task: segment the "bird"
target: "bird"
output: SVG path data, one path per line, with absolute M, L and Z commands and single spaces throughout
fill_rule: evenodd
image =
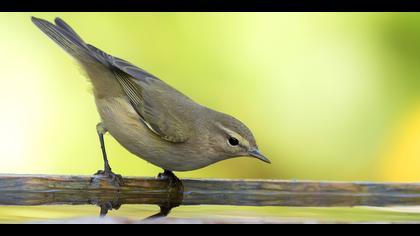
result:
M 45 34 L 74 58 L 85 73 L 91 83 L 96 106 L 101 120 L 96 126 L 104 163 L 104 168 L 95 174 L 108 179 L 117 186 L 124 184 L 121 175 L 114 173 L 109 163 L 105 147 L 104 135 L 108 132 L 122 146 L 133 154 L 164 170 L 157 177 L 168 179 L 173 183 L 181 182 L 173 172 L 196 170 L 221 161 L 237 157 L 246 156 L 255 158 L 267 163 L 272 163 L 259 149 L 255 137 L 249 128 L 239 120 L 227 114 L 219 112 L 198 103 L 147 71 L 127 61 L 111 55 L 86 42 L 64 21 L 60 17 L 55 18 L 54 23 L 40 18 L 31 17 L 32 22 Z

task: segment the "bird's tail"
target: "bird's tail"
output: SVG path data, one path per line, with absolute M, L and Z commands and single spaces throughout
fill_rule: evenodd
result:
M 92 60 L 96 60 L 92 56 L 89 49 L 87 45 L 81 38 L 69 25 L 59 18 L 55 18 L 55 25 L 45 20 L 34 17 L 32 17 L 32 22 L 42 31 L 49 37 L 54 41 L 67 52 L 80 62 L 84 62 Z

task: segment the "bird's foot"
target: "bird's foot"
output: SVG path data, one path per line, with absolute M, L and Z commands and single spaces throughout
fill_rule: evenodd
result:
M 159 173 L 158 178 L 160 179 L 164 179 L 169 181 L 169 187 L 172 189 L 176 189 L 183 190 L 183 185 L 181 180 L 171 171 L 169 171 L 165 170 L 163 173 Z
M 111 184 L 117 187 L 121 187 L 124 183 L 122 175 L 116 174 L 110 170 L 106 171 L 108 170 L 102 171 L 104 170 L 99 170 L 95 175 L 95 177 L 104 178 L 108 180 Z
M 158 179 L 165 180 L 168 182 L 168 193 L 167 202 L 159 205 L 160 209 L 160 212 L 152 216 L 147 218 L 147 219 L 151 219 L 159 217 L 165 217 L 169 214 L 172 209 L 181 205 L 183 198 L 184 187 L 182 181 L 175 175 L 174 175 L 172 171 L 164 170 L 164 172 L 158 175 Z

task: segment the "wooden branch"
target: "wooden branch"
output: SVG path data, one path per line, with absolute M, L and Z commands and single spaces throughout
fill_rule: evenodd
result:
M 230 205 L 253 206 L 297 206 L 301 207 L 366 206 L 407 206 L 420 205 L 420 184 L 414 183 L 379 183 L 359 182 L 355 183 L 339 182 L 282 181 L 274 180 L 209 180 L 189 179 L 183 180 L 183 190 L 169 188 L 167 181 L 150 178 L 124 178 L 124 186 L 116 187 L 110 184 L 106 179 L 94 178 L 90 176 L 53 176 L 31 175 L 0 175 L 0 205 L 47 205 L 68 204 L 72 205 L 89 204 L 99 204 L 107 202 L 118 204 L 154 204 L 163 206 L 168 205 L 172 206 L 181 205 Z

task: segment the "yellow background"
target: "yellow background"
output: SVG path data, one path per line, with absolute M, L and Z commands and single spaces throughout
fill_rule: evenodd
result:
M 179 173 L 180 177 L 307 179 L 328 180 L 420 181 L 420 14 L 416 13 L 0 13 L 0 109 L 0 173 L 77 174 L 91 174 L 102 168 L 102 159 L 95 128 L 99 120 L 89 84 L 71 58 L 33 25 L 30 19 L 31 15 L 52 21 L 56 15 L 68 22 L 86 41 L 111 54 L 125 59 L 152 73 L 202 104 L 237 117 L 253 130 L 262 151 L 271 159 L 273 164 L 269 165 L 250 158 L 240 158 L 222 162 L 197 171 Z M 121 175 L 154 176 L 161 170 L 125 151 L 111 136 L 107 134 L 106 143 L 112 168 Z

